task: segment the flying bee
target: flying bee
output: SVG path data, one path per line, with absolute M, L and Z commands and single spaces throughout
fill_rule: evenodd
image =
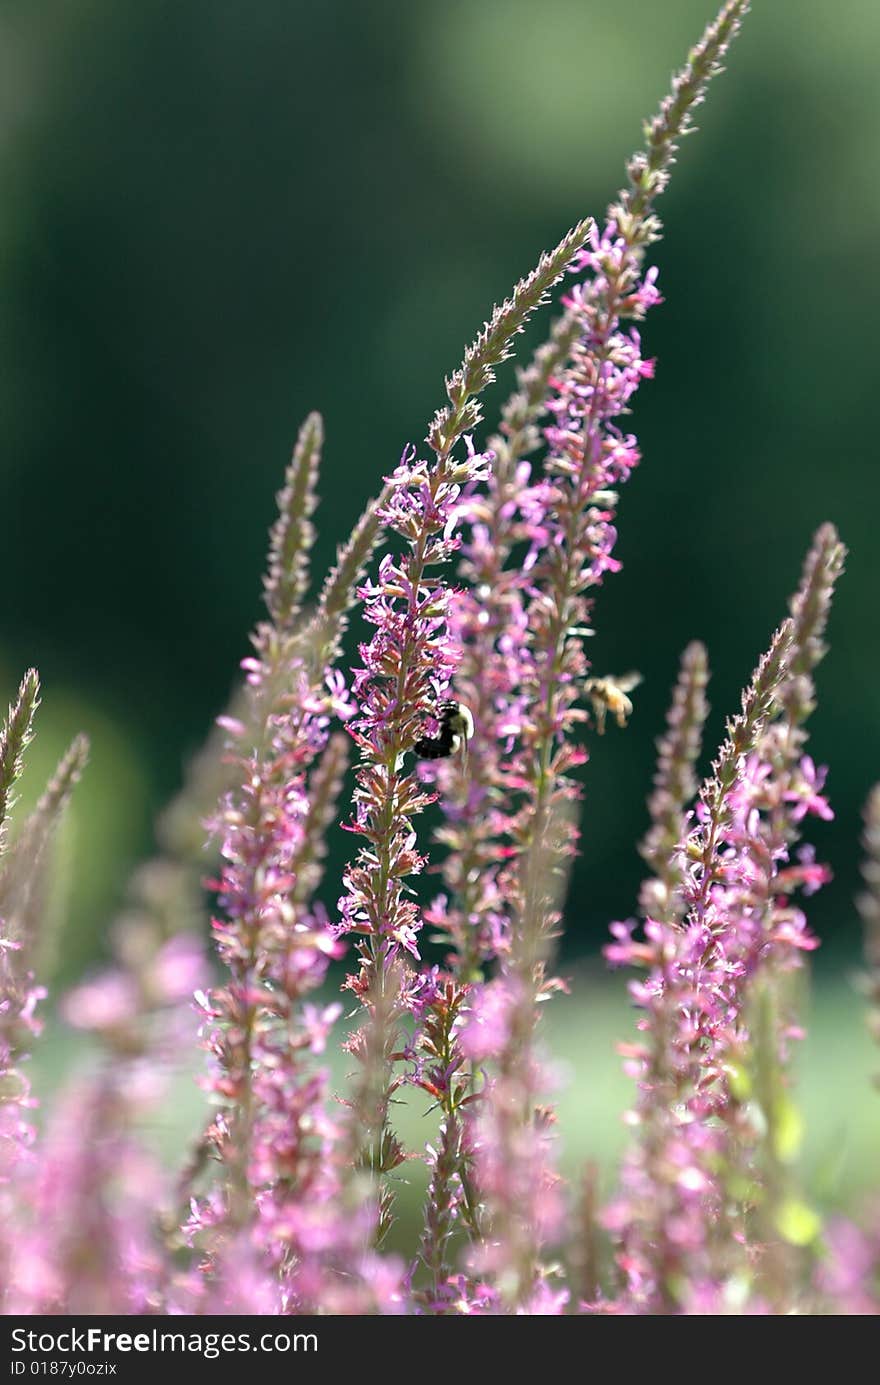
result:
M 632 703 L 627 694 L 642 682 L 642 676 L 636 672 L 631 672 L 619 677 L 609 676 L 588 679 L 584 685 L 585 691 L 591 702 L 596 719 L 598 735 L 604 734 L 606 718 L 609 713 L 614 717 L 619 727 L 624 728 L 633 710 Z
M 466 705 L 454 700 L 447 700 L 440 703 L 434 715 L 438 725 L 438 732 L 432 736 L 424 735 L 413 745 L 414 753 L 421 758 L 434 760 L 460 754 L 463 769 L 467 762 L 467 744 L 474 731 L 473 717 Z

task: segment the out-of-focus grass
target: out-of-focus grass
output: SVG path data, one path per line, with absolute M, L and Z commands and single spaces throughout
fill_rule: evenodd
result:
M 877 1190 L 878 1152 L 880 1148 L 880 1094 L 873 1089 L 873 1076 L 880 1070 L 880 1055 L 866 1032 L 864 1010 L 853 987 L 842 979 L 818 985 L 806 1004 L 808 1038 L 798 1046 L 796 1099 L 804 1118 L 805 1131 L 799 1176 L 818 1207 L 855 1210 L 867 1193 Z M 636 1013 L 627 1000 L 624 980 L 586 969 L 573 976 L 571 993 L 547 1006 L 544 1034 L 553 1059 L 563 1172 L 575 1179 L 587 1159 L 598 1163 L 604 1191 L 610 1191 L 627 1134 L 621 1118 L 632 1098 L 632 1083 L 624 1076 L 615 1044 L 634 1035 Z M 206 1100 L 196 1081 L 203 1069 L 196 1054 L 174 1074 L 169 1091 L 149 1126 L 149 1135 L 162 1159 L 177 1167 L 204 1120 Z M 88 1044 L 52 1025 L 37 1044 L 31 1073 L 38 1096 L 50 1106 L 52 1094 L 80 1064 L 94 1061 Z M 404 1092 L 394 1115 L 407 1148 L 419 1152 L 436 1132 L 437 1115 L 428 1113 L 429 1099 L 418 1091 Z M 405 1167 L 399 1187 L 397 1244 L 411 1244 L 427 1179 L 425 1166 L 415 1158 Z M 338 1053 L 329 1058 L 337 1091 L 343 1087 L 350 1060 Z

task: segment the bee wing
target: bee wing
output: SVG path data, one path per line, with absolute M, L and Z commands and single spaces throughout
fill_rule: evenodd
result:
M 643 677 L 638 671 L 631 671 L 613 680 L 621 692 L 626 693 L 630 692 L 643 682 Z
M 457 748 L 460 760 L 462 774 L 467 775 L 468 759 L 468 736 L 462 733 L 458 738 L 459 743 Z

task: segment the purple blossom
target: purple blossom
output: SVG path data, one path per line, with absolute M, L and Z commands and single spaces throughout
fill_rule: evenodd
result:
M 456 662 L 448 634 L 450 594 L 442 579 L 430 576 L 431 566 L 447 561 L 457 543 L 451 535 L 462 487 L 485 479 L 489 458 L 476 452 L 468 438 L 466 459 L 455 463 L 444 454 L 433 468 L 407 447 L 393 476 L 382 518 L 387 527 L 405 542 L 406 550 L 397 561 L 387 554 L 380 563 L 377 583 L 367 583 L 362 590 L 365 620 L 376 628 L 371 641 L 360 646 L 361 665 L 352 684 L 360 707 L 349 727 L 361 752 L 351 830 L 367 840 L 344 878 L 346 891 L 339 903 L 342 930 L 360 936 L 361 971 L 356 984 L 376 1037 L 365 1034 L 353 1050 L 364 1061 L 365 1083 L 380 1082 L 385 1091 L 357 1114 L 367 1122 L 367 1144 L 384 1148 L 381 1171 L 387 1173 L 403 1158 L 398 1146 L 384 1135 L 393 1083 L 390 1070 L 394 1051 L 404 1046 L 398 1031 L 405 1012 L 408 982 L 399 962 L 404 955 L 420 961 L 418 936 L 422 926 L 421 912 L 409 895 L 407 878 L 421 872 L 425 862 L 411 820 L 436 797 L 424 789 L 416 773 L 404 769 L 404 757 L 426 731 L 439 703 L 447 697 Z M 374 1079 L 368 1076 L 370 1053 L 378 1066 Z
M 880 1222 L 876 1207 L 868 1209 L 864 1227 L 840 1217 L 831 1218 L 825 1232 L 825 1256 L 816 1269 L 817 1288 L 833 1314 L 876 1316 L 880 1313 Z
M 827 767 L 817 769 L 810 756 L 804 756 L 799 763 L 800 776 L 785 793 L 785 801 L 794 805 L 791 811 L 792 821 L 799 822 L 807 815 L 817 816 L 828 822 L 834 819 L 834 814 L 821 792 L 827 775 Z

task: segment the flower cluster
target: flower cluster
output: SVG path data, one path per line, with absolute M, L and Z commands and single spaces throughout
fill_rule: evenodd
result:
M 455 533 L 461 498 L 487 479 L 492 455 L 477 452 L 465 430 L 480 419 L 476 397 L 494 379 L 493 367 L 509 356 L 512 341 L 586 240 L 590 226 L 583 222 L 566 235 L 494 313 L 446 384 L 449 405 L 434 416 L 426 441 L 434 455 L 433 464 L 419 459 L 416 449 L 408 447 L 383 493 L 379 515 L 389 533 L 405 546 L 401 557 L 385 556 L 377 580 L 361 588 L 365 620 L 377 628 L 371 642 L 360 646 L 361 663 L 352 686 L 361 708 L 351 727 L 360 753 L 351 830 L 367 840 L 344 879 L 346 891 L 339 903 L 342 931 L 359 936 L 360 969 L 348 982 L 367 1012 L 367 1023 L 349 1045 L 363 1072 L 352 1107 L 358 1130 L 359 1162 L 379 1176 L 380 1238 L 389 1225 L 391 1203 L 385 1178 L 402 1162 L 404 1152 L 388 1126 L 388 1106 L 400 1080 L 392 1073 L 412 984 L 400 954 L 419 959 L 420 910 L 408 895 L 408 880 L 425 865 L 411 823 L 434 798 L 402 761 L 423 736 L 437 736 L 438 716 L 456 664 L 448 633 L 452 592 L 432 569 L 448 562 L 458 545 Z M 464 436 L 467 454 L 460 458 L 455 449 Z
M 446 633 L 451 595 L 442 580 L 428 578 L 427 568 L 445 562 L 454 550 L 455 511 L 462 487 L 485 479 L 489 459 L 476 454 L 468 438 L 468 455 L 459 481 L 443 480 L 408 450 L 393 477 L 394 486 L 384 511 L 385 524 L 406 541 L 410 551 L 396 561 L 389 554 L 381 562 L 377 581 L 361 588 L 365 619 L 377 628 L 371 642 L 360 646 L 362 666 L 356 673 L 352 690 L 360 707 L 351 729 L 367 764 L 356 790 L 353 830 L 370 838 L 381 817 L 381 839 L 365 850 L 346 878 L 347 893 L 339 904 L 345 930 L 372 939 L 391 958 L 402 949 L 419 959 L 416 936 L 420 923 L 417 907 L 405 897 L 405 880 L 422 868 L 411 826 L 412 817 L 432 800 L 413 772 L 403 773 L 400 762 L 424 732 L 436 731 L 436 711 L 448 696 L 455 663 Z
M 514 976 L 502 975 L 485 985 L 472 1007 L 461 1041 L 462 1053 L 489 1075 L 470 1127 L 471 1162 L 483 1206 L 486 1234 L 470 1253 L 470 1269 L 494 1288 L 493 1311 L 511 1311 L 531 1315 L 555 1315 L 564 1311 L 569 1295 L 564 1286 L 554 1283 L 554 1270 L 544 1262 L 544 1251 L 559 1243 L 565 1215 L 565 1198 L 557 1169 L 553 1111 L 537 1105 L 538 1096 L 549 1084 L 530 1036 L 516 1033 L 525 1011 L 522 993 L 523 982 Z
M 303 545 L 311 539 L 312 489 L 322 431 L 315 415 L 302 429 L 272 537 L 266 595 L 272 619 L 255 632 L 255 655 L 244 661 L 246 689 L 242 718 L 223 717 L 237 786 L 225 794 L 213 826 L 219 840 L 221 864 L 213 932 L 230 981 L 200 996 L 206 1043 L 215 1059 L 211 1084 L 220 1103 L 203 1145 L 226 1166 L 226 1177 L 193 1203 L 186 1234 L 205 1249 L 219 1281 L 241 1248 L 243 1233 L 251 1229 L 250 1249 L 263 1250 L 277 1277 L 276 1306 L 301 1310 L 321 1297 L 326 1277 L 334 1278 L 340 1256 L 350 1266 L 370 1235 L 342 1205 L 341 1171 L 334 1151 L 339 1129 L 329 1113 L 328 1073 L 315 1063 L 342 1008 L 305 999 L 322 985 L 329 965 L 343 950 L 326 914 L 313 902 L 347 759 L 345 737 L 331 732 L 332 719 L 347 721 L 354 712 L 341 675 L 316 656 L 315 644 L 297 628 L 298 604 L 306 578 Z
M 635 1303 L 668 1310 L 694 1282 L 721 1288 L 735 1276 L 744 1235 L 740 1223 L 731 1224 L 731 1207 L 744 1204 L 730 1197 L 731 1185 L 752 1173 L 746 1153 L 756 1143 L 747 1126 L 760 1102 L 771 1137 L 779 1093 L 774 1074 L 790 1027 L 764 1036 L 765 1050 L 755 1068 L 763 1077 L 764 1093 L 749 1082 L 750 1002 L 770 973 L 796 965 L 801 953 L 817 945 L 791 896 L 800 886 L 811 892 L 825 877 L 809 856 L 791 859 L 804 814 L 831 816 L 811 760 L 802 754 L 802 722 L 812 705 L 812 670 L 824 651 L 821 640 L 833 585 L 842 567 L 843 549 L 831 525 L 817 533 L 788 622 L 780 629 L 743 699 L 742 714 L 732 722 L 710 778 L 701 789 L 693 819 L 667 864 L 659 888 L 642 894 L 665 904 L 665 916 L 646 918 L 643 938 L 634 938 L 632 925 L 615 925 L 615 942 L 605 949 L 610 961 L 646 968 L 647 976 L 630 987 L 644 1013 L 641 1041 L 626 1046 L 628 1066 L 639 1085 L 639 1100 L 631 1118 L 639 1139 L 625 1167 L 622 1195 L 609 1214 Z M 693 654 L 676 697 L 669 736 L 660 749 L 664 780 L 673 762 L 683 763 L 700 712 L 693 699 Z M 655 820 L 652 843 L 673 805 L 667 783 L 653 801 Z M 761 1237 L 764 1244 L 783 1231 L 778 1224 Z M 680 896 L 681 910 L 668 907 Z
M 41 1025 L 35 1012 L 46 991 L 36 983 L 23 952 L 26 940 L 13 934 L 4 909 L 0 939 L 0 1119 L 0 1185 L 7 1184 L 35 1138 L 29 1114 L 32 1103 L 29 1083 L 19 1066 L 27 1054 L 29 1039 L 39 1034 Z M 0 852 L 5 844 L 5 829 L 14 785 L 21 772 L 23 755 L 32 734 L 32 723 L 37 706 L 39 685 L 36 671 L 30 670 L 23 680 L 0 734 Z

